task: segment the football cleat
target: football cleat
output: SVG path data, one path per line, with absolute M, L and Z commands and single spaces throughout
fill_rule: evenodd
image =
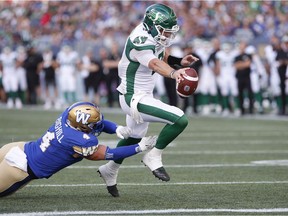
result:
M 168 174 L 164 168 L 165 167 L 161 167 L 153 171 L 152 172 L 154 176 L 163 181 L 169 181 L 170 179 L 170 178 Z
M 108 163 L 107 164 L 100 166 L 97 172 L 101 175 L 100 176 L 104 181 L 107 186 L 108 193 L 109 193 L 114 197 L 119 197 L 119 193 L 117 188 L 117 184 L 116 182 L 118 174 L 118 168 L 116 171 L 109 168 Z
M 119 197 L 120 196 L 117 188 L 117 184 L 116 184 L 112 186 L 107 186 L 108 193 L 109 193 L 114 197 Z
M 145 154 L 144 155 L 142 159 L 142 163 L 149 168 L 152 172 L 154 176 L 163 181 L 169 181 L 170 179 L 169 175 L 168 174 L 164 168 L 162 162 L 162 154 L 154 154 L 150 151 Z

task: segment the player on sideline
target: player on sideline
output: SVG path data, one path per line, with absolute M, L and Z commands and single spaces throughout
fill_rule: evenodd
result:
M 0 150 L 0 197 L 10 195 L 34 179 L 48 178 L 60 170 L 68 166 L 78 162 L 85 158 L 89 160 L 116 160 L 131 156 L 151 148 L 156 144 L 156 136 L 146 137 L 140 142 L 135 142 L 132 146 L 118 147 L 113 149 L 103 145 L 99 144 L 97 136 L 102 132 L 110 134 L 116 133 L 119 138 L 123 139 L 129 137 L 132 129 L 118 125 L 113 122 L 105 120 L 98 107 L 92 103 L 86 102 L 78 102 L 69 107 L 59 116 L 55 122 L 38 140 L 29 142 L 15 142 L 4 145 Z
M 126 123 L 128 127 L 132 128 L 131 136 L 127 139 L 120 141 L 117 146 L 128 146 L 138 142 L 145 136 L 150 122 L 160 122 L 164 124 L 164 127 L 160 133 L 154 148 L 143 156 L 142 162 L 151 170 L 154 176 L 164 181 L 169 181 L 170 178 L 163 166 L 162 161 L 162 153 L 166 146 L 170 143 L 186 128 L 188 121 L 182 110 L 177 107 L 168 105 L 153 97 L 153 91 L 156 80 L 156 73 L 174 79 L 178 82 L 182 80 L 187 68 L 173 69 L 174 65 L 185 67 L 189 66 L 198 59 L 192 55 L 188 55 L 183 58 L 177 58 L 165 53 L 165 47 L 168 47 L 178 31 L 177 18 L 172 8 L 162 4 L 153 4 L 147 8 L 143 20 L 132 32 L 127 39 L 121 59 L 118 66 L 118 74 L 121 78 L 121 82 L 117 89 L 120 94 L 119 101 L 122 109 L 126 115 Z M 98 171 L 106 184 L 109 193 L 115 197 L 119 196 L 116 182 L 119 168 L 124 159 L 109 161 L 106 165 L 100 166 Z

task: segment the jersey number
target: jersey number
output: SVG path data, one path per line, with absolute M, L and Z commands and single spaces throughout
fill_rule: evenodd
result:
M 40 145 L 40 150 L 41 148 L 42 152 L 45 152 L 50 145 L 51 139 L 52 141 L 55 137 L 55 134 L 50 132 L 48 132 L 42 137 L 42 141 Z

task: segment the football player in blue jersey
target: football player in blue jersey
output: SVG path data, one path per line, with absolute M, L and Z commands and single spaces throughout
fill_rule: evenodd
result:
M 130 128 L 118 125 L 112 121 L 105 120 L 98 107 L 92 103 L 88 102 L 79 102 L 70 106 L 60 115 L 52 126 L 36 141 L 24 142 L 15 142 L 4 145 L 0 150 L 0 197 L 10 195 L 34 179 L 48 178 L 60 170 L 68 166 L 78 162 L 85 158 L 89 160 L 115 160 L 125 158 L 146 150 L 153 148 L 156 142 L 157 136 L 147 137 L 140 142 L 133 145 L 114 148 L 114 149 L 98 143 L 98 137 L 102 131 L 109 134 L 116 133 L 119 138 L 124 139 L 129 137 L 131 132 Z

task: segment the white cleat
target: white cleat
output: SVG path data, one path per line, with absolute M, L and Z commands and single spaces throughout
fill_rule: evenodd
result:
M 18 98 L 17 98 L 15 102 L 15 105 L 17 109 L 22 109 L 23 105 L 21 100 Z
M 104 165 L 100 166 L 97 172 L 101 175 L 100 176 L 104 181 L 107 186 L 107 189 L 110 194 L 114 197 L 119 197 L 119 193 L 117 187 L 117 180 L 118 172 L 120 165 L 115 163 L 114 161 L 110 161 Z
M 7 107 L 8 109 L 12 109 L 14 107 L 14 103 L 12 99 L 10 97 L 7 101 Z
M 163 150 L 160 150 L 156 148 L 154 148 L 145 154 L 144 155 L 142 159 L 142 163 L 149 168 L 152 172 L 154 176 L 163 181 L 169 181 L 170 179 L 169 175 L 168 174 L 164 168 L 162 162 L 162 154 Z

